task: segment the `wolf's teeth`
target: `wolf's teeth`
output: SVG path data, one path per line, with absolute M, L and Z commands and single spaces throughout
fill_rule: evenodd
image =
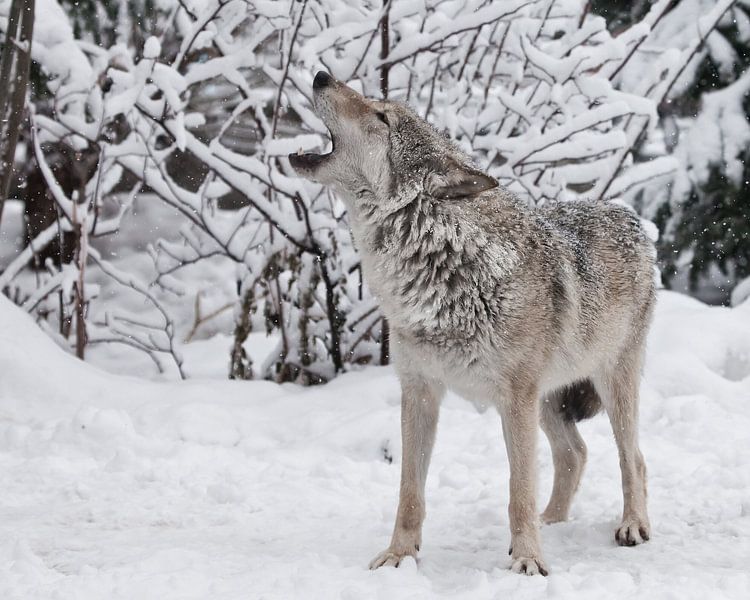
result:
M 298 157 L 299 156 L 302 156 L 304 153 L 303 149 L 304 148 L 300 147 L 297 152 Z

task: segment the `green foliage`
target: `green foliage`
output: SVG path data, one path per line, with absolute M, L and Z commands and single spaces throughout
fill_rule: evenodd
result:
M 659 244 L 659 253 L 664 266 L 663 271 L 668 286 L 676 273 L 676 265 L 683 262 L 689 265 L 688 277 L 691 290 L 695 290 L 701 277 L 707 274 L 713 264 L 730 280 L 737 282 L 750 275 L 750 170 L 748 166 L 750 150 L 746 150 L 742 156 L 744 171 L 739 181 L 734 181 L 726 175 L 726 165 L 720 162 L 711 166 L 707 180 L 694 182 L 689 196 L 676 211 L 666 201 L 657 214 L 657 224 L 664 234 Z M 674 102 L 674 109 L 682 116 L 694 116 L 698 112 L 703 94 L 720 89 L 736 80 L 750 65 L 750 42 L 743 39 L 733 19 L 728 25 L 717 29 L 735 50 L 736 58 L 729 72 L 707 55 L 696 70 L 694 82 L 683 96 Z M 746 98 L 743 106 L 745 114 L 750 118 L 750 99 Z M 735 10 L 747 11 L 743 6 L 737 6 Z
M 731 66 L 729 71 L 722 70 L 722 66 L 717 63 L 710 54 L 707 54 L 696 69 L 694 80 L 683 96 L 675 100 L 674 106 L 681 116 L 694 116 L 696 111 L 700 104 L 700 98 L 705 93 L 720 89 L 733 82 L 750 67 L 750 40 L 743 40 L 736 21 L 732 20 L 727 25 L 717 27 L 717 31 L 730 45 L 736 54 L 736 59 Z M 741 11 L 750 16 L 748 9 L 738 5 L 733 10 Z
M 672 229 L 664 236 L 659 248 L 664 275 L 669 283 L 677 271 L 677 265 L 682 257 L 687 258 L 690 289 L 695 290 L 701 276 L 707 274 L 711 266 L 715 265 L 726 277 L 738 280 L 750 276 L 750 168 L 746 159 L 742 183 L 736 184 L 727 178 L 720 166 L 714 165 L 706 182 L 694 187 L 689 197 L 677 214 L 673 214 L 669 204 L 665 202 L 657 215 L 656 221 L 661 230 Z
M 123 41 L 132 47 L 141 48 L 145 40 L 151 35 L 156 34 L 159 11 L 154 0 L 60 0 L 60 4 L 68 15 L 77 39 L 86 39 L 100 46 L 107 47 Z
M 591 12 L 605 18 L 609 31 L 618 31 L 631 25 L 639 21 L 648 11 L 650 7 L 650 3 L 646 0 L 590 0 L 589 6 Z M 673 3 L 677 4 L 678 0 Z
M 60 4 L 68 15 L 76 38 L 81 39 L 89 38 L 98 45 L 108 45 L 114 42 L 114 27 L 117 22 L 117 18 L 120 2 L 116 0 L 60 0 Z
M 661 268 L 668 286 L 679 270 L 687 265 L 690 288 L 695 291 L 702 276 L 707 275 L 713 264 L 731 280 L 738 281 L 750 275 L 750 175 L 747 164 L 750 151 L 746 151 L 743 156 L 745 165 L 743 176 L 738 182 L 727 177 L 726 165 L 720 160 L 713 164 L 705 181 L 694 180 L 692 187 L 684 198 L 665 199 L 656 212 L 655 220 L 661 234 L 658 246 Z M 721 64 L 707 51 L 696 69 L 693 80 L 684 93 L 659 107 L 662 118 L 694 118 L 699 114 L 704 95 L 730 85 L 750 67 L 750 40 L 744 39 L 735 19 L 725 19 L 717 30 L 735 52 L 736 58 L 732 65 Z M 645 15 L 654 1 L 604 0 L 591 0 L 590 10 L 606 19 L 610 30 L 616 31 L 637 21 Z M 738 2 L 731 10 L 749 14 L 747 4 Z M 750 100 L 744 103 L 745 114 L 750 118 Z M 670 10 L 678 6 L 682 0 L 673 0 Z

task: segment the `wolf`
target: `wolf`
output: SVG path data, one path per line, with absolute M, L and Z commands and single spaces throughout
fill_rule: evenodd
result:
M 549 441 L 553 453 L 554 481 L 550 499 L 540 518 L 545 524 L 566 520 L 586 462 L 586 447 L 575 423 L 604 409 L 610 419 L 619 454 L 624 508 L 614 539 L 621 545 L 637 545 L 649 539 L 646 468 L 638 441 L 639 384 L 645 341 L 655 303 L 654 248 L 635 213 L 623 205 L 593 201 L 549 202 L 535 209 L 477 169 L 463 152 L 404 104 L 366 98 L 322 71 L 313 80 L 313 108 L 331 133 L 331 152 L 290 154 L 289 163 L 300 176 L 332 187 L 345 202 L 365 279 L 390 324 L 393 364 L 401 384 L 402 465 L 398 508 L 391 544 L 370 563 L 370 568 L 396 565 L 419 551 L 425 514 L 425 482 L 435 435 L 441 399 L 447 388 L 478 404 L 494 405 L 500 413 L 510 472 L 509 513 L 511 570 L 529 575 L 549 573 L 541 550 L 535 494 L 536 438 L 539 423 Z

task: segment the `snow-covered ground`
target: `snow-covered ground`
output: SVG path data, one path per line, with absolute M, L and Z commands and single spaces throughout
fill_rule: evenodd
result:
M 652 541 L 637 548 L 617 548 L 612 535 L 621 509 L 620 476 L 609 424 L 602 415 L 582 425 L 591 458 L 569 522 L 542 528 L 542 538 L 551 576 L 527 578 L 508 571 L 508 468 L 496 413 L 477 414 L 469 404 L 451 396 L 445 401 L 427 492 L 428 512 L 420 562 L 369 572 L 367 562 L 387 545 L 395 513 L 400 461 L 398 384 L 390 368 L 373 368 L 344 376 L 326 386 L 309 389 L 258 382 L 245 383 L 206 379 L 183 382 L 154 382 L 111 374 L 74 360 L 53 344 L 26 315 L 0 296 L 0 599 L 292 598 L 351 599 L 442 598 L 626 598 L 750 598 L 750 301 L 734 309 L 709 307 L 675 293 L 661 292 L 642 391 L 642 445 L 649 467 Z M 543 438 L 540 445 L 540 500 L 545 500 L 551 484 L 551 458 Z M 225 357 L 216 352 L 216 376 L 226 373 Z M 212 374 L 209 361 L 201 373 Z

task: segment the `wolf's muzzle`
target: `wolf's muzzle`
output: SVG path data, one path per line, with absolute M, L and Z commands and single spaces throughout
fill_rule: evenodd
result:
M 313 85 L 313 89 L 319 89 L 324 88 L 330 85 L 334 81 L 332 77 L 328 73 L 323 71 L 319 71 L 314 78 Z

